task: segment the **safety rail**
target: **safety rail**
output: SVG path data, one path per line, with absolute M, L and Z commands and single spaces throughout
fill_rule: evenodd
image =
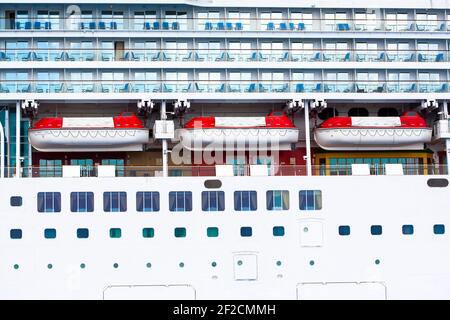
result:
M 168 177 L 177 177 L 181 176 L 185 177 L 216 176 L 307 176 L 307 167 L 303 165 L 243 165 L 195 165 L 169 166 L 168 171 Z M 115 172 L 112 176 L 119 177 L 159 177 L 163 175 L 163 170 L 162 166 L 139 166 L 128 165 L 124 166 L 115 166 Z M 63 166 L 29 166 L 20 168 L 20 177 L 29 178 L 48 178 L 63 177 Z M 434 164 L 430 165 L 415 165 L 401 164 L 401 172 L 398 172 L 394 175 L 447 175 L 447 166 Z M 312 174 L 315 176 L 353 176 L 359 175 L 351 165 L 312 165 Z M 387 172 L 385 164 L 367 164 L 367 175 L 375 176 L 384 175 L 391 175 Z M 79 177 L 98 177 L 98 166 L 79 166 Z M 17 177 L 15 167 L 5 167 L 5 178 L 9 178 Z

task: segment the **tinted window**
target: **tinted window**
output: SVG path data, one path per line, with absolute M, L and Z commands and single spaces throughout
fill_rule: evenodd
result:
M 414 229 L 413 225 L 403 225 L 402 228 L 402 233 L 406 235 L 410 235 L 414 233 Z
M 251 237 L 252 235 L 252 228 L 250 227 L 241 227 L 240 232 L 241 236 L 244 237 Z
M 174 236 L 178 238 L 179 237 L 186 237 L 186 228 L 183 228 L 179 227 L 174 229 Z
M 154 236 L 154 228 L 143 228 L 142 233 L 144 238 L 153 238 Z
M 288 210 L 289 208 L 289 192 L 285 190 L 274 190 L 272 191 L 267 191 L 266 194 L 266 198 L 267 210 Z
M 78 229 L 77 230 L 77 238 L 84 239 L 89 237 L 89 230 L 86 228 L 80 228 Z
M 273 229 L 273 235 L 276 236 L 284 236 L 285 232 L 285 230 L 283 226 L 274 226 Z
M 10 205 L 13 206 L 22 206 L 22 197 L 20 196 L 13 196 L 11 197 L 10 198 Z
M 371 228 L 371 234 L 374 235 L 381 235 L 382 233 L 382 226 L 380 225 L 372 225 Z
M 22 237 L 22 230 L 20 229 L 11 229 L 10 232 L 10 238 L 13 239 L 21 239 Z
M 338 231 L 339 231 L 339 235 L 345 236 L 350 235 L 350 226 L 339 226 Z
M 175 191 L 173 192 L 169 192 L 169 210 L 172 211 L 192 211 L 192 192 L 188 191 Z
M 203 191 L 202 194 L 202 210 L 205 211 L 224 211 L 225 207 L 225 201 L 224 192 L 222 191 Z
M 219 229 L 216 227 L 208 227 L 207 230 L 207 236 L 210 237 L 218 237 L 219 233 Z
M 125 212 L 127 209 L 127 197 L 126 192 L 104 192 L 103 197 L 104 211 L 107 212 Z
M 321 210 L 322 208 L 322 192 L 319 190 L 301 190 L 299 193 L 299 206 L 300 210 Z
M 45 229 L 44 232 L 44 237 L 47 239 L 55 239 L 56 237 L 56 229 L 48 228 L 50 229 Z
M 119 228 L 111 228 L 110 231 L 110 238 L 121 238 L 121 229 Z
M 256 191 L 235 191 L 234 194 L 234 209 L 237 211 L 253 211 L 257 210 L 257 195 Z
M 441 224 L 437 224 L 433 226 L 434 235 L 435 234 L 444 234 L 445 232 L 445 225 Z
M 39 192 L 38 195 L 37 202 L 37 206 L 38 212 L 60 212 L 61 210 L 61 194 L 58 192 Z
M 93 212 L 94 208 L 94 196 L 93 192 L 71 192 L 71 212 Z
M 160 197 L 159 192 L 137 192 L 136 195 L 136 210 L 139 212 L 155 212 L 160 210 Z

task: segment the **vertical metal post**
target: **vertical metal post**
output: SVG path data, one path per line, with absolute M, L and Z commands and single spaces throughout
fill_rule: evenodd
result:
M 446 163 L 447 175 L 450 175 L 450 139 L 447 138 L 448 139 L 445 139 L 446 158 Z
M 168 158 L 167 143 L 167 139 L 162 139 L 162 152 L 163 172 L 163 177 L 167 177 L 168 175 Z M 161 115 L 160 114 L 161 120 L 165 120 L 167 119 L 166 110 L 166 102 L 164 99 L 161 103 L 161 111 L 160 109 Z
M 443 102 L 443 108 L 442 112 L 443 110 L 444 119 L 448 119 L 449 114 L 448 113 L 448 103 L 445 99 Z
M 11 176 L 10 171 L 11 162 L 10 143 L 10 133 L 9 114 L 9 107 L 7 107 L 7 109 L 5 111 L 5 125 L 4 123 L 5 139 L 7 144 L 6 147 L 6 155 L 7 153 L 6 161 L 6 165 L 7 177 L 9 177 Z
M 5 139 L 3 127 L 2 123 L 0 122 L 0 163 L 0 178 L 4 178 L 5 164 L 4 159 L 5 161 L 5 152 L 4 147 Z
M 306 101 L 308 100 L 304 101 L 304 106 L 305 126 L 305 133 L 306 153 L 306 158 L 307 176 L 312 176 L 311 157 L 310 135 L 310 131 L 309 112 L 309 103 L 312 103 L 312 101 Z
M 16 178 L 20 178 L 20 167 L 21 169 L 20 160 L 20 152 L 21 148 L 20 141 L 21 115 L 21 101 L 16 101 L 16 148 L 16 152 L 15 159 L 16 157 L 15 171 L 15 176 Z

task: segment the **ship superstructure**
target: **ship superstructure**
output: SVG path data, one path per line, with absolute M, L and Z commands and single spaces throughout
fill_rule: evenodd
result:
M 450 1 L 379 1 L 375 4 L 323 1 L 149 1 L 83 1 L 75 6 L 70 1 L 0 1 L 0 182 L 2 190 L 0 209 L 0 297 L 7 298 L 302 298 L 449 298 L 450 261 L 444 253 L 449 241 L 446 228 L 450 206 L 448 187 L 450 48 Z

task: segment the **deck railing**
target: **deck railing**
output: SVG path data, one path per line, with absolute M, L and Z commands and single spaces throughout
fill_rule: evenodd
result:
M 275 165 L 259 166 L 247 165 L 225 166 L 217 167 L 213 165 L 207 166 L 184 166 L 169 166 L 168 171 L 168 177 L 203 177 L 226 176 L 307 176 L 307 169 L 305 165 Z M 355 176 L 368 175 L 372 176 L 387 175 L 393 175 L 386 171 L 385 165 L 380 164 L 368 165 L 368 172 L 363 174 L 355 172 L 351 165 L 345 165 L 327 166 L 323 165 L 317 166 L 312 166 L 312 175 L 317 176 Z M 163 168 L 160 166 L 115 166 L 115 173 L 110 176 L 119 177 L 158 177 L 163 176 Z M 36 178 L 34 177 L 46 178 L 63 177 L 63 170 L 62 166 L 34 166 L 30 167 L 21 167 L 19 175 L 24 178 Z M 403 165 L 401 171 L 394 174 L 396 175 L 447 175 L 447 165 Z M 97 166 L 80 166 L 79 177 L 95 177 L 99 176 Z M 5 170 L 5 178 L 10 178 L 17 177 L 15 167 L 7 167 Z

